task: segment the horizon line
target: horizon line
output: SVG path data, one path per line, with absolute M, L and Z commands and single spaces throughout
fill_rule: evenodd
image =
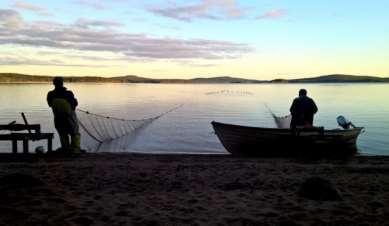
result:
M 73 78 L 93 77 L 111 79 L 109 78 L 114 78 L 130 76 L 135 76 L 141 78 L 149 79 L 154 80 L 187 80 L 200 79 L 223 78 L 231 78 L 247 80 L 262 81 L 286 80 L 292 80 L 305 79 L 316 78 L 326 76 L 341 75 L 345 76 L 364 77 L 372 77 L 385 79 L 389 79 L 389 76 L 372 75 L 352 74 L 334 73 L 330 74 L 314 75 L 307 77 L 290 78 L 290 79 L 279 77 L 271 79 L 267 79 L 249 78 L 231 75 L 222 75 L 203 77 L 200 76 L 188 78 L 155 78 L 149 77 L 146 75 L 136 75 L 132 74 L 120 75 L 111 76 L 91 75 L 55 75 L 36 75 L 19 73 L 9 72 L 0 72 L 0 76 L 6 74 L 24 75 L 28 76 L 37 77 L 56 77 L 58 76 L 66 78 L 66 77 Z

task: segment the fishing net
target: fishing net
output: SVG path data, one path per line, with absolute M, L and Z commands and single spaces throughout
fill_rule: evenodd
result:
M 288 129 L 290 128 L 291 119 L 292 117 L 293 116 L 289 115 L 283 117 L 279 117 L 275 115 L 273 115 L 273 117 L 277 126 L 277 128 L 281 128 Z
M 212 95 L 229 96 L 251 96 L 254 94 L 251 92 L 239 90 L 218 90 L 220 91 L 216 91 L 206 92 L 205 95 Z
M 290 114 L 282 117 L 277 116 L 270 108 L 267 104 L 264 104 L 265 106 L 268 110 L 272 116 L 277 127 L 277 128 L 284 129 L 289 129 L 290 127 L 292 116 Z
M 80 128 L 81 128 L 80 132 L 82 136 L 82 145 L 84 149 L 91 150 L 97 150 L 100 145 L 105 142 L 109 142 L 128 135 L 135 132 L 139 129 L 154 121 L 163 116 L 175 110 L 181 106 L 181 105 L 167 111 L 153 117 L 132 120 L 113 117 L 105 115 L 96 114 L 82 109 L 77 109 L 77 114 Z

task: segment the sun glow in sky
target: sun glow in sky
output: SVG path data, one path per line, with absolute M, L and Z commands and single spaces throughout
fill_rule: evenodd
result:
M 37 0 L 0 0 L 0 72 L 12 72 L 29 74 L 52 75 L 104 76 L 135 75 L 156 78 L 184 78 L 218 76 L 232 76 L 256 79 L 293 78 L 336 73 L 366 75 L 389 76 L 389 13 L 389 0 L 360 1 L 350 0 L 323 0 L 319 1 L 299 0 L 159 0 L 152 1 L 124 0 L 101 1 L 97 0 L 71 0 L 65 1 Z

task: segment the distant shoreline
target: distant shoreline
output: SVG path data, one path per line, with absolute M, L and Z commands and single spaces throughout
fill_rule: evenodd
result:
M 184 83 L 186 82 L 181 83 L 175 82 L 171 83 L 167 82 L 159 83 L 137 82 L 68 82 L 66 83 L 75 84 L 135 84 L 139 84 L 162 85 L 215 85 L 268 85 L 282 85 L 305 84 L 388 84 L 389 82 L 302 82 L 280 83 L 264 82 L 258 83 L 234 83 L 222 82 L 218 83 L 214 82 L 210 83 Z M 0 82 L 0 85 L 32 85 L 47 84 L 51 85 L 53 83 L 49 82 Z
M 138 84 L 136 83 L 149 84 L 303 84 L 301 83 L 308 84 L 326 83 L 330 84 L 351 83 L 389 83 L 389 76 L 388 78 L 372 76 L 360 76 L 352 75 L 335 74 L 331 75 L 326 75 L 315 77 L 295 79 L 285 79 L 261 80 L 247 79 L 227 76 L 202 78 L 184 79 L 154 79 L 132 75 L 112 77 L 100 77 L 96 76 L 86 77 L 88 76 L 78 77 L 70 76 L 68 77 L 64 77 L 66 83 L 131 83 Z M 0 84 L 44 84 L 51 83 L 53 76 L 46 76 L 30 75 L 10 73 L 0 73 Z

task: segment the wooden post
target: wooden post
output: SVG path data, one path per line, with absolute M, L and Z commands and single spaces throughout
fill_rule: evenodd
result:
M 17 141 L 18 140 L 14 139 L 12 141 L 12 151 L 15 155 L 17 152 Z
M 25 154 L 29 153 L 29 149 L 28 138 L 26 139 L 27 138 L 23 139 L 23 153 Z
M 48 150 L 46 151 L 51 152 L 52 152 L 52 137 L 49 137 L 47 140 L 47 146 Z
M 24 113 L 22 112 L 21 114 L 26 126 L 28 127 L 29 124 L 28 123 Z M 31 129 L 29 128 L 27 129 L 29 134 L 31 134 Z

